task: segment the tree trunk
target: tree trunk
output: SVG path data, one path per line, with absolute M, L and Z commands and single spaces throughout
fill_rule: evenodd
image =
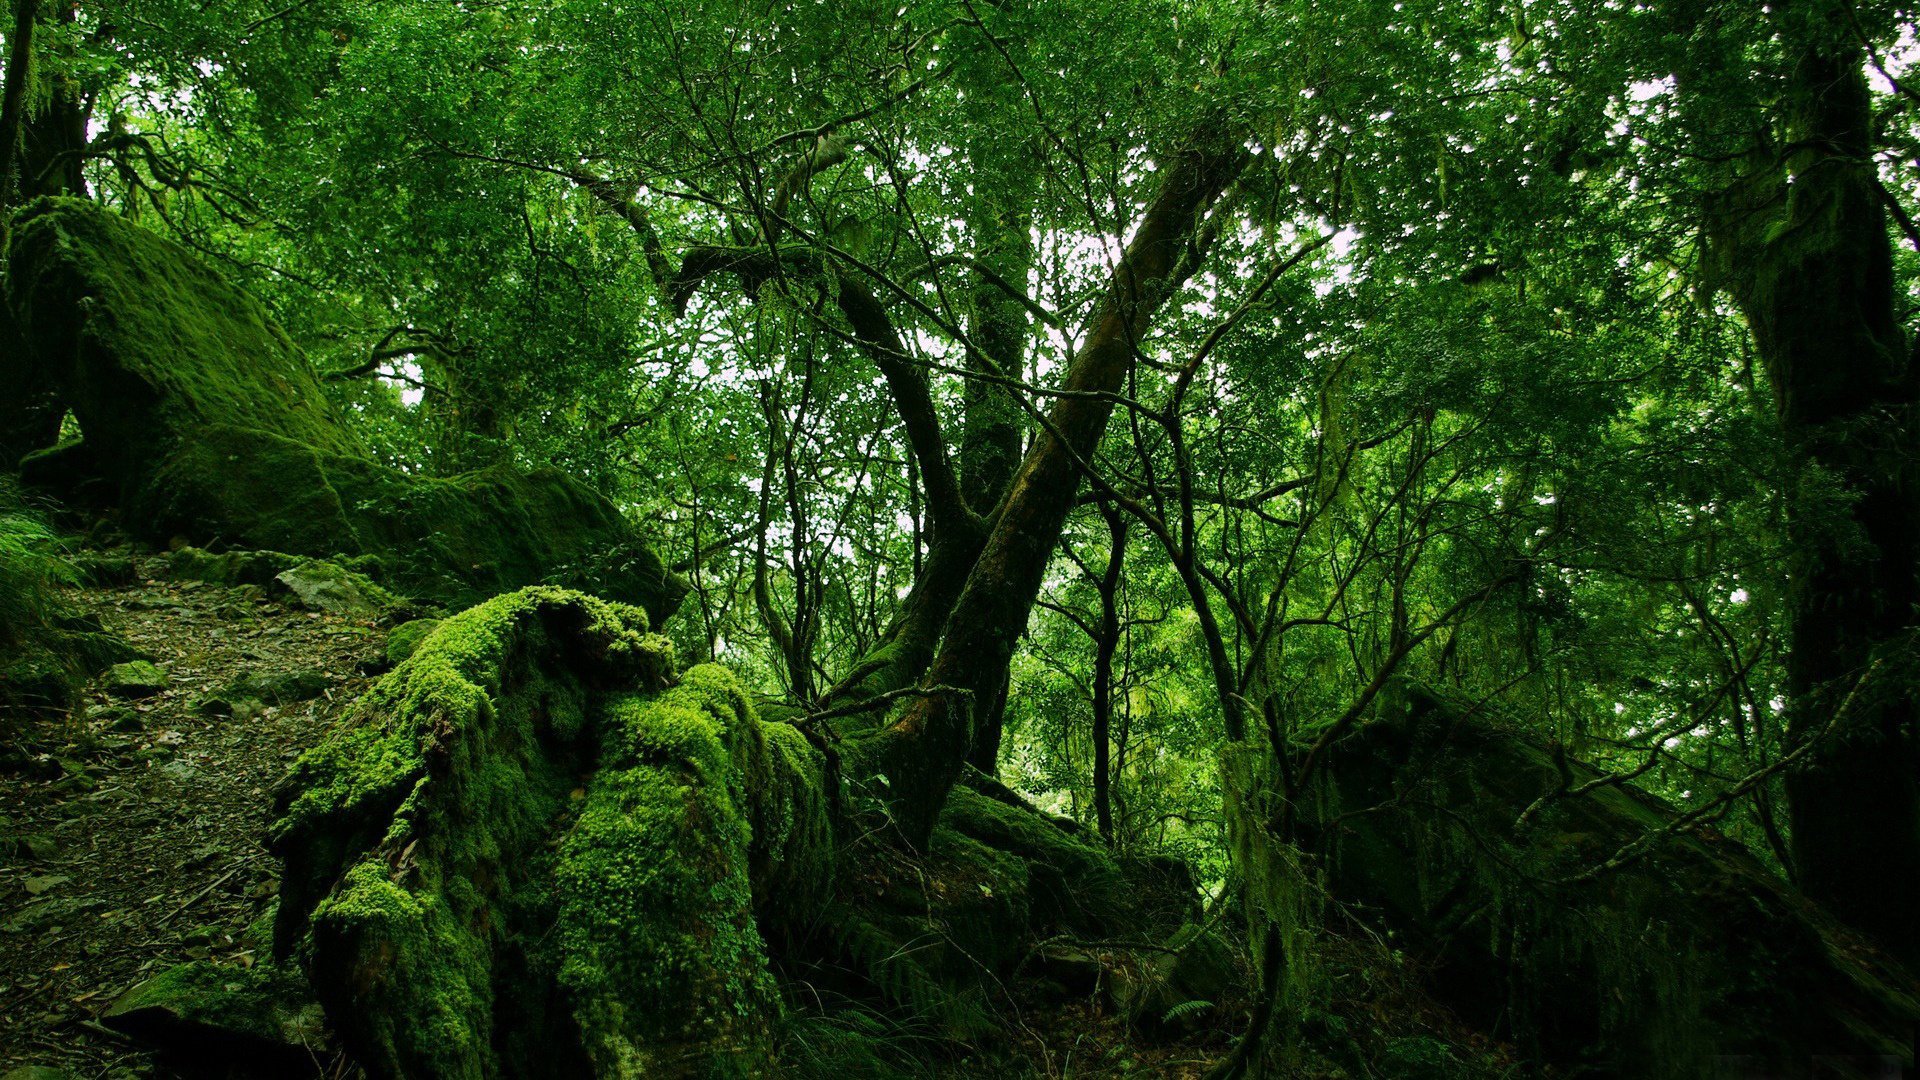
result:
M 1723 236 L 1733 287 L 1770 375 L 1785 436 L 1796 461 L 1789 531 L 1798 556 L 1792 572 L 1788 737 L 1796 745 L 1825 736 L 1808 766 L 1786 777 L 1795 865 L 1803 888 L 1847 921 L 1875 936 L 1909 962 L 1920 963 L 1920 924 L 1912 906 L 1920 892 L 1920 758 L 1907 653 L 1916 598 L 1915 498 L 1920 489 L 1914 434 L 1915 368 L 1896 316 L 1890 241 L 1870 147 L 1871 103 L 1859 51 L 1837 26 L 1806 14 L 1810 31 L 1792 78 L 1792 139 L 1804 149 L 1788 183 L 1778 176 L 1758 199 L 1752 190 L 1737 193 L 1725 212 L 1742 215 Z M 1869 668 L 1883 658 L 1896 670 L 1862 686 Z
M 0 100 L 0 240 L 4 240 L 6 228 L 5 218 L 10 216 L 18 186 L 15 173 L 18 162 L 25 103 L 31 80 L 33 33 L 39 0 L 14 0 L 14 21 L 8 57 L 4 95 Z
M 1093 789 L 1097 827 L 1102 839 L 1111 847 L 1115 841 L 1111 800 L 1110 734 L 1113 693 L 1113 661 L 1121 636 L 1118 595 L 1124 568 L 1130 521 L 1120 509 L 1109 502 L 1100 504 L 1109 532 L 1110 542 L 1108 562 L 1098 586 L 1101 603 L 1101 615 L 1097 634 L 1092 690 Z
M 899 834 L 912 846 L 923 845 L 971 747 L 973 703 L 990 702 L 1001 684 L 1067 516 L 1075 504 L 1083 464 L 1091 460 L 1112 411 L 1111 395 L 1119 391 L 1154 313 L 1196 267 L 1192 247 L 1208 208 L 1245 165 L 1246 154 L 1234 138 L 1210 129 L 1165 169 L 1163 184 L 1119 262 L 1082 345 L 1070 363 L 1046 426 L 1020 464 L 982 551 L 956 603 L 924 684 L 952 689 L 928 694 L 907 707 L 865 750 L 874 756 L 872 771 L 888 777 L 888 799 Z
M 19 154 L 18 188 L 23 200 L 43 195 L 89 196 L 84 176 L 84 154 L 89 143 L 87 128 L 91 109 L 80 88 L 64 73 L 52 72 L 47 78 L 46 102 L 36 114 L 23 116 Z M 58 19 L 69 24 L 77 20 L 77 5 L 69 5 L 59 11 Z

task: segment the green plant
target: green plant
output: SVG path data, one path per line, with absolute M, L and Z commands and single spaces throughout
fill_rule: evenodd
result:
M 78 570 L 63 557 L 61 541 L 42 516 L 31 507 L 14 482 L 0 477 L 0 646 L 21 647 L 45 632 L 59 614 L 63 603 L 61 590 L 78 582 Z

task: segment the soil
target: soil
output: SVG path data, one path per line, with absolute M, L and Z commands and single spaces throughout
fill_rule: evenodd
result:
M 293 758 L 314 743 L 370 681 L 361 672 L 382 653 L 384 633 L 365 622 L 287 608 L 251 589 L 162 580 L 163 557 L 136 556 L 137 581 L 124 587 L 78 591 L 81 608 L 150 657 L 171 681 L 165 690 L 141 700 L 116 700 L 98 689 L 70 716 L 25 719 L 21 752 L 0 775 L 0 1073 L 27 1064 L 66 1067 L 82 1077 L 168 1077 L 183 1074 L 98 1023 L 96 1017 L 124 991 L 174 964 L 197 958 L 248 967 L 258 959 L 242 935 L 276 895 L 276 864 L 261 846 L 273 787 Z M 315 670 L 328 676 L 319 697 L 232 715 L 208 715 L 197 706 L 241 676 Z M 316 1047 L 316 1066 L 328 1066 L 329 1048 Z

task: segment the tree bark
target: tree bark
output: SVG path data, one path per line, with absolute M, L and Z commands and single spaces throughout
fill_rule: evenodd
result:
M 5 218 L 9 216 L 18 188 L 15 172 L 18 161 L 25 102 L 31 78 L 33 32 L 37 14 L 38 0 L 15 0 L 13 29 L 8 57 L 4 95 L 0 100 L 0 240 L 4 239 L 6 229 Z
M 1915 367 L 1897 317 L 1891 248 L 1871 150 L 1871 103 L 1860 54 L 1834 12 L 1827 20 L 1804 12 L 1788 17 L 1786 29 L 1806 34 L 1791 82 L 1793 142 L 1807 149 L 1760 192 L 1736 190 L 1725 205 L 1724 261 L 1737 268 L 1730 281 L 1771 377 L 1780 418 L 1795 464 L 1789 534 L 1798 555 L 1792 570 L 1788 737 L 1796 746 L 1822 733 L 1869 666 L 1880 656 L 1902 662 L 1916 603 L 1915 493 L 1920 491 L 1914 439 Z M 1807 893 L 1911 963 L 1920 961 L 1920 925 L 1912 906 L 1920 891 L 1920 762 L 1911 685 L 1901 676 L 1859 694 L 1832 734 L 1786 782 L 1796 869 Z
M 1111 847 L 1115 841 L 1110 792 L 1111 783 L 1110 738 L 1113 691 L 1113 661 L 1121 636 L 1118 602 L 1118 593 L 1124 570 L 1130 522 L 1120 509 L 1109 502 L 1100 504 L 1109 532 L 1110 542 L 1108 562 L 1098 586 L 1101 602 L 1101 617 L 1098 625 L 1092 689 L 1093 794 L 1097 827 L 1102 839 Z

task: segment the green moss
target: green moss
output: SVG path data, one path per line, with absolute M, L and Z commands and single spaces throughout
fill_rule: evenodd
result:
M 386 643 L 386 656 L 389 662 L 396 666 L 411 656 L 426 638 L 443 623 L 441 619 L 428 618 L 411 620 L 396 627 L 389 632 Z
M 559 471 L 498 467 L 448 478 L 415 477 L 359 457 L 331 453 L 271 432 L 212 423 L 196 430 L 139 485 L 131 513 L 158 535 L 219 536 L 234 546 L 304 554 L 380 560 L 391 587 L 405 594 L 452 605 L 467 604 L 508 589 L 546 581 L 640 604 L 658 621 L 675 609 L 685 589 L 605 499 Z
M 169 453 L 181 434 L 210 419 L 277 433 L 332 453 L 360 454 L 363 446 L 340 425 L 310 366 L 259 303 L 181 247 L 83 199 L 42 199 L 16 217 L 11 250 L 11 305 L 27 348 L 10 362 L 27 364 L 29 355 L 60 358 L 72 368 L 52 373 L 54 381 L 102 460 L 130 472 Z
M 556 886 L 559 899 L 560 981 L 575 1003 L 589 1055 L 599 1076 L 751 1075 L 750 1061 L 767 1059 L 775 1000 L 754 915 L 748 856 L 752 830 L 734 791 L 733 744 L 757 740 L 754 719 L 730 674 L 711 666 L 695 669 L 675 688 L 654 698 L 619 694 L 604 707 L 601 765 L 579 818 L 561 846 Z
M 553 589 L 530 589 L 496 599 L 447 620 L 357 705 L 349 722 L 297 762 L 272 842 L 288 861 L 278 939 L 285 950 L 310 931 L 309 969 L 355 1054 L 377 1072 L 499 1076 L 553 1068 L 611 1076 L 753 1076 L 770 1053 L 769 1020 L 778 1010 L 756 921 L 756 821 L 771 808 L 786 808 L 772 835 L 807 873 L 767 862 L 785 886 L 821 892 L 832 850 L 822 807 L 794 807 L 818 775 L 818 759 L 791 728 L 766 737 L 739 682 L 722 667 L 696 667 L 659 693 L 614 692 L 595 705 L 597 687 L 658 686 L 671 668 L 671 651 L 636 610 Z
M 320 1010 L 296 973 L 277 966 L 261 964 L 246 969 L 197 961 L 173 967 L 131 988 L 100 1014 L 104 1025 L 165 1048 L 193 1052 L 199 1059 L 248 1058 L 284 1066 L 310 1060 L 311 1048 L 324 1040 L 324 1025 Z
M 415 477 L 377 464 L 336 413 L 308 362 L 257 302 L 180 246 L 85 200 L 47 199 L 21 212 L 12 250 L 10 305 L 25 347 L 0 351 L 0 385 L 28 387 L 32 402 L 0 412 L 0 446 L 7 454 L 43 449 L 49 436 L 44 414 L 70 406 L 85 436 L 76 443 L 28 457 L 32 474 L 65 494 L 120 504 L 130 525 L 157 542 L 211 543 L 323 558 L 376 559 L 396 592 L 456 606 L 533 583 L 564 584 L 645 606 L 659 622 L 675 608 L 684 590 L 606 498 L 561 473 L 502 466 L 444 479 Z

